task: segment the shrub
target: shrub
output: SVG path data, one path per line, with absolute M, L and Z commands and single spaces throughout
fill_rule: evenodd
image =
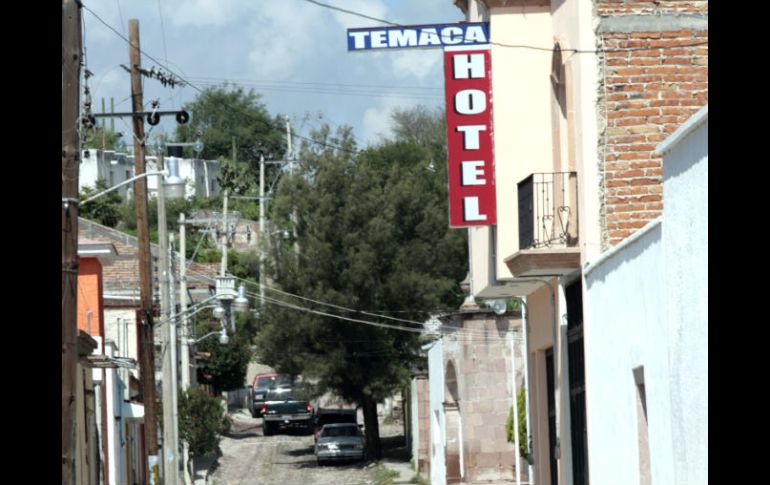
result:
M 521 457 L 528 458 L 529 454 L 527 429 L 526 424 L 526 403 L 525 390 L 521 389 L 517 396 L 519 428 L 519 452 Z M 506 424 L 506 434 L 508 442 L 514 443 L 515 441 L 514 433 L 513 410 L 513 406 L 511 406 Z
M 178 412 L 180 437 L 188 442 L 191 453 L 195 455 L 205 455 L 213 452 L 217 449 L 223 433 L 229 430 L 231 422 L 225 411 L 219 398 L 211 397 L 201 390 L 182 391 L 178 398 Z

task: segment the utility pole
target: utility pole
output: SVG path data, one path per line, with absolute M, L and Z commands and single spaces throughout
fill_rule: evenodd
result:
M 182 320 L 180 339 L 182 343 L 180 347 L 181 357 L 181 382 L 183 391 L 187 391 L 190 386 L 190 364 L 189 360 L 190 354 L 189 344 L 190 334 L 187 317 L 187 307 L 186 260 L 186 227 L 185 214 L 181 212 L 179 216 L 180 238 L 180 249 L 179 251 L 181 264 L 180 269 L 180 299 L 181 307 L 180 311 Z M 189 449 L 189 445 L 186 440 L 182 441 L 183 448 L 182 457 L 183 475 L 185 485 L 191 485 L 192 481 L 189 472 L 188 463 Z
M 142 390 L 144 405 L 144 426 L 149 480 L 150 484 L 158 484 L 158 450 L 156 418 L 154 339 L 152 304 L 152 267 L 151 263 L 147 201 L 147 183 L 145 178 L 136 180 L 134 196 L 136 209 L 141 308 L 137 313 L 137 322 L 140 332 Z M 141 115 L 135 114 L 143 111 L 143 93 L 140 73 L 138 69 L 141 63 L 139 33 L 139 24 L 137 19 L 129 19 L 129 26 L 132 104 L 133 116 L 135 176 L 145 173 L 144 142 L 144 121 Z
M 176 389 L 175 374 L 175 330 L 170 317 L 172 313 L 169 307 L 169 286 L 170 282 L 169 267 L 167 226 L 165 204 L 165 192 L 162 181 L 159 179 L 157 187 L 158 213 L 159 263 L 159 277 L 161 316 L 163 322 L 162 375 L 163 450 L 163 461 L 164 485 L 178 485 L 178 442 L 174 418 L 175 393 Z M 164 166 L 163 152 L 157 155 L 158 170 L 163 170 Z
M 170 374 L 164 373 L 164 382 L 169 381 L 171 392 L 171 418 L 167 434 L 164 426 L 164 436 L 168 434 L 171 438 L 171 444 L 173 452 L 173 467 L 174 471 L 173 478 L 168 473 L 166 483 L 178 485 L 179 457 L 178 407 L 178 382 L 177 331 L 176 318 L 169 318 L 167 325 L 169 330 L 167 356 L 164 362 L 170 363 Z M 168 302 L 169 316 L 176 313 L 176 299 L 175 260 L 173 256 L 174 234 L 170 233 L 168 237 L 168 260 L 170 264 L 170 274 L 168 290 L 169 297 Z M 164 447 L 166 451 L 166 460 L 169 460 L 169 451 L 164 437 Z
M 78 262 L 77 248 L 78 226 L 78 192 L 80 151 L 79 134 L 79 102 L 81 51 L 81 13 L 79 3 L 74 0 L 62 0 L 62 205 L 62 402 L 62 484 L 67 485 L 75 484 L 76 428 L 76 415 L 75 396 L 78 352 L 77 345 L 77 288 Z

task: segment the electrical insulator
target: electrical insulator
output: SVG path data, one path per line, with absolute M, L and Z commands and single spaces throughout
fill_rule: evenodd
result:
M 184 110 L 183 110 L 176 113 L 176 119 L 179 124 L 186 124 L 189 120 L 190 116 L 188 112 Z
M 160 123 L 160 115 L 156 112 L 152 112 L 147 115 L 147 121 L 149 125 L 154 126 Z

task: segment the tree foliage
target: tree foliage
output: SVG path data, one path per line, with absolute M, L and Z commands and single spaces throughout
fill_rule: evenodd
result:
M 84 127 L 82 131 L 83 132 L 82 149 L 94 149 L 115 150 L 117 141 L 120 136 L 118 133 L 107 128 L 98 125 L 91 127 Z
M 121 220 L 121 215 L 124 210 L 123 200 L 118 191 L 113 191 L 80 206 L 79 211 L 80 216 L 106 226 L 115 228 Z M 80 193 L 80 201 L 84 200 L 93 195 L 109 188 L 109 187 L 104 179 L 97 179 L 94 187 L 88 186 L 83 187 Z
M 251 315 L 238 318 L 235 332 L 230 335 L 229 342 L 222 346 L 216 336 L 209 337 L 197 344 L 197 351 L 209 353 L 209 357 L 198 360 L 198 380 L 211 385 L 216 393 L 243 388 L 248 364 L 252 357 L 251 343 L 255 332 L 255 324 Z M 198 326 L 197 336 L 201 337 L 210 332 L 219 330 L 221 326 L 218 320 L 213 319 Z
M 517 398 L 519 429 L 519 452 L 521 457 L 529 459 L 529 450 L 526 415 L 527 416 L 525 389 L 521 389 L 518 394 Z M 515 443 L 514 423 L 513 416 L 514 410 L 512 405 L 506 422 L 506 431 L 507 441 L 511 443 Z
M 313 138 L 343 148 L 303 144 L 299 171 L 284 178 L 276 191 L 272 222 L 297 236 L 274 246 L 269 271 L 274 284 L 287 292 L 344 307 L 376 313 L 380 311 L 413 321 L 424 321 L 431 310 L 455 309 L 463 300 L 458 284 L 467 274 L 466 232 L 449 230 L 447 222 L 446 164 L 429 162 L 445 157 L 444 131 L 429 128 L 442 124 L 436 113 L 429 124 L 417 124 L 407 129 L 402 122 L 421 113 L 403 113 L 394 117 L 401 134 L 424 128 L 426 132 L 411 137 L 402 136 L 356 154 L 350 129 L 339 129 L 334 137 L 325 126 Z M 362 406 L 366 423 L 368 453 L 373 459 L 380 456 L 375 404 L 408 382 L 410 365 L 420 359 L 418 333 L 350 322 L 275 305 L 269 305 L 256 340 L 262 361 L 284 372 L 318 378 L 322 387 Z M 420 327 L 359 313 L 344 313 L 355 319 L 401 325 L 415 329 Z M 340 310 L 282 296 L 292 304 L 337 314 Z
M 192 115 L 189 124 L 177 126 L 176 140 L 187 142 L 194 142 L 200 132 L 204 146 L 200 157 L 206 159 L 218 159 L 222 165 L 220 173 L 220 185 L 224 188 L 232 190 L 237 188 L 243 193 L 258 184 L 260 150 L 279 159 L 283 155 L 285 148 L 285 129 L 284 122 L 280 116 L 271 117 L 266 108 L 260 101 L 260 95 L 251 90 L 246 91 L 242 88 L 225 85 L 205 88 L 188 107 Z M 233 160 L 233 137 L 236 145 L 236 160 Z M 271 167 L 271 173 L 277 169 Z

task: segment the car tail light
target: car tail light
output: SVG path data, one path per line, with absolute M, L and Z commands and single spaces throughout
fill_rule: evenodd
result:
M 306 408 L 309 413 L 312 409 L 312 406 L 309 402 L 306 404 Z
M 263 405 L 261 409 L 262 414 L 265 414 L 266 412 L 266 404 L 263 404 Z

